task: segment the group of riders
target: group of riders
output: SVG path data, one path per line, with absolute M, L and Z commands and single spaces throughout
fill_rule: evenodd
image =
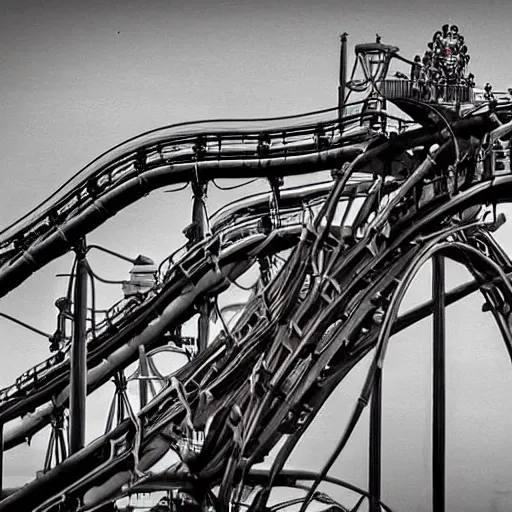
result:
M 423 56 L 416 55 L 412 69 L 412 74 L 411 78 L 420 92 L 423 99 L 439 100 L 445 93 L 447 88 L 442 86 L 456 86 L 475 87 L 474 76 L 471 72 L 466 77 L 465 72 L 470 59 L 464 39 L 457 26 L 445 24 L 440 31 L 435 32 L 432 41 L 428 43 L 428 47 Z

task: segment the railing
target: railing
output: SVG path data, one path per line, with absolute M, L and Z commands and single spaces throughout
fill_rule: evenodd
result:
M 434 101 L 441 103 L 474 103 L 474 93 L 472 88 L 468 86 L 458 85 L 428 85 L 422 92 L 417 84 L 409 80 L 401 79 L 387 79 L 377 82 L 377 86 L 384 96 L 390 99 L 403 97 L 404 98 L 413 98 Z

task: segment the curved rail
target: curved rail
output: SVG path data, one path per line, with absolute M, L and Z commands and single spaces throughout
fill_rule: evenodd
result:
M 193 494 L 219 486 L 215 507 L 220 512 L 239 502 L 245 484 L 254 483 L 253 465 L 261 461 L 284 436 L 288 437 L 250 505 L 249 512 L 265 509 L 272 486 L 286 479 L 285 461 L 328 397 L 363 357 L 376 347 L 375 359 L 353 417 L 330 461 L 341 451 L 369 398 L 375 369 L 382 364 L 390 335 L 430 313 L 431 303 L 397 319 L 398 305 L 419 266 L 436 250 L 468 266 L 478 282 L 453 293 L 452 300 L 481 287 L 498 323 L 512 358 L 512 336 L 509 319 L 512 289 L 504 269 L 512 264 L 489 235 L 500 223 L 485 221 L 478 206 L 512 200 L 512 174 L 493 174 L 485 160 L 493 144 L 512 133 L 510 104 L 495 105 L 446 118 L 437 108 L 415 101 L 409 128 L 392 137 L 367 127 L 369 119 L 391 117 L 383 110 L 363 108 L 361 113 L 337 119 L 333 109 L 287 119 L 265 120 L 240 126 L 238 122 L 186 124 L 156 130 L 120 145 L 91 163 L 35 210 L 0 233 L 0 295 L 4 295 L 50 261 L 72 249 L 76 242 L 117 212 L 153 190 L 172 183 L 200 184 L 219 178 L 273 178 L 331 169 L 334 181 L 252 196 L 223 207 L 210 218 L 211 236 L 170 256 L 159 266 L 157 286 L 137 299 L 114 307 L 88 334 L 88 392 L 98 388 L 136 359 L 139 347 L 157 348 L 166 333 L 196 314 L 195 305 L 209 296 L 215 298 L 257 261 L 266 262 L 244 308 L 229 327 L 221 318 L 224 330 L 202 352 L 174 373 L 157 395 L 139 411 L 51 470 L 0 501 L 0 512 L 19 510 L 58 512 L 64 504 L 81 511 L 94 511 L 120 497 L 161 483 Z M 8 450 L 47 425 L 53 414 L 66 406 L 69 395 L 69 361 L 65 353 L 63 362 L 51 358 L 21 376 L 13 386 L 0 391 L 0 424 L 22 415 L 21 423 L 6 433 L 5 446 Z M 169 450 L 176 452 L 182 461 L 158 476 L 146 473 Z M 302 508 L 306 507 L 320 481 L 327 475 L 328 465 L 314 480 Z M 274 268 L 273 256 L 285 250 L 289 255 Z M 418 128 L 429 112 L 437 119 Z M 352 488 L 368 498 L 369 492 Z
M 266 130 L 265 135 L 270 137 L 270 145 L 262 144 L 261 133 L 236 132 L 231 135 L 218 131 L 212 135 L 200 131 L 183 139 L 166 133 L 169 129 L 158 130 L 115 149 L 91 164 L 92 170 L 85 172 L 87 179 L 75 184 L 71 191 L 40 209 L 5 231 L 0 239 L 0 296 L 5 295 L 33 273 L 54 259 L 71 250 L 78 240 L 124 208 L 153 190 L 172 184 L 197 180 L 204 181 L 220 178 L 285 176 L 338 168 L 361 152 L 371 139 L 371 130 L 360 127 L 361 115 L 346 117 L 342 135 L 335 133 L 339 124 L 338 120 L 321 123 L 321 131 L 318 123 L 286 129 Z M 325 140 L 318 137 L 327 132 L 333 134 Z M 402 133 L 393 144 L 402 144 Z M 281 142 L 272 143 L 272 137 L 278 137 Z M 375 115 L 375 111 L 368 111 L 365 117 Z M 417 133 L 420 138 L 425 135 L 420 128 Z M 222 136 L 228 137 L 224 142 Z

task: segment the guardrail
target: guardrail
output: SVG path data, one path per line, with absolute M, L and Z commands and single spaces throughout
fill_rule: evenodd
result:
M 473 103 L 475 98 L 473 88 L 461 85 L 435 85 L 433 84 L 428 86 L 427 93 L 430 97 L 429 100 L 434 100 L 440 103 Z M 390 99 L 402 97 L 407 98 L 424 99 L 422 92 L 416 83 L 410 80 L 400 79 L 386 79 L 377 82 L 377 86 L 384 96 Z

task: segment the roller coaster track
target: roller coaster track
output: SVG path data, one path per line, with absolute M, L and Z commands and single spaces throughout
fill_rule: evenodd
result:
M 367 499 L 372 512 L 391 510 L 380 497 L 380 377 L 391 335 L 434 313 L 437 337 L 442 339 L 442 308 L 479 289 L 500 330 L 512 360 L 510 258 L 491 235 L 505 220 L 487 208 L 512 199 L 512 171 L 496 167 L 496 143 L 512 140 L 512 101 L 508 98 L 488 98 L 480 103 L 449 108 L 407 97 L 383 98 L 376 81 L 353 82 L 353 90 L 366 93 L 365 100 L 343 104 L 341 119 L 338 108 L 285 118 L 244 121 L 227 120 L 175 125 L 152 131 L 121 144 L 90 163 L 40 205 L 0 233 L 0 296 L 5 296 L 46 264 L 78 247 L 86 235 L 141 197 L 170 184 L 190 185 L 198 201 L 207 184 L 222 179 L 262 178 L 269 181 L 272 190 L 227 204 L 208 219 L 208 229 L 161 262 L 151 288 L 115 304 L 87 330 L 87 393 L 91 393 L 115 377 L 121 399 L 125 368 L 139 359 L 140 367 L 130 378 L 159 380 L 160 386 L 135 414 L 127 401 L 115 426 L 111 412 L 105 434 L 77 452 L 66 456 L 25 486 L 2 494 L 0 512 L 30 510 L 41 512 L 115 510 L 112 503 L 124 496 L 159 490 L 179 491 L 192 508 L 225 511 L 246 505 L 250 512 L 265 511 L 272 488 L 282 485 L 306 489 L 307 496 L 284 505 L 300 504 L 302 512 L 314 500 L 342 511 L 355 510 Z M 12 385 L 0 390 L 0 425 L 22 418 L 4 433 L 4 450 L 19 446 L 69 407 L 72 339 L 66 338 L 57 353 L 20 376 Z M 352 369 L 368 354 L 372 359 L 359 399 L 331 458 L 319 474 L 286 470 L 286 460 L 323 405 Z M 197 314 L 199 305 L 213 302 L 259 261 L 260 275 L 230 326 L 217 306 L 216 314 L 224 327 L 218 336 L 171 376 L 161 375 L 153 362 L 161 352 L 169 349 L 170 338 L 181 347 L 180 325 Z M 433 257 L 441 284 L 444 257 L 459 262 L 471 271 L 475 280 L 445 294 L 399 317 L 398 311 L 416 273 Z M 367 404 L 371 409 L 369 491 L 328 476 L 329 469 L 347 442 Z M 361 497 L 351 509 L 316 491 L 322 480 L 340 485 Z M 281 186 L 283 177 L 331 170 L 332 180 L 288 189 Z M 161 473 L 150 472 L 153 465 L 172 449 L 181 460 Z M 280 441 L 284 442 L 268 472 L 254 469 Z M 395 50 L 379 44 L 364 45 L 364 51 L 395 55 Z M 384 105 L 386 101 L 401 110 L 405 117 L 392 116 Z M 401 128 L 394 134 L 382 127 L 397 120 Z

